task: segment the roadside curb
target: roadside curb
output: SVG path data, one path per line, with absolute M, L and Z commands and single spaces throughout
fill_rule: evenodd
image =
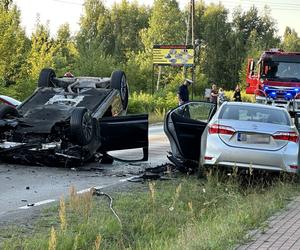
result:
M 299 225 L 300 217 L 300 196 L 297 196 L 288 203 L 284 208 L 277 212 L 265 221 L 263 225 L 260 228 L 252 230 L 245 236 L 245 240 L 249 239 L 248 241 L 241 245 L 234 247 L 235 250 L 241 250 L 276 249 L 300 249 L 300 223 Z

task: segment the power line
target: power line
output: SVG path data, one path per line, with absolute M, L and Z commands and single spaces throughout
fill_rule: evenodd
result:
M 272 10 L 282 10 L 295 11 L 299 11 L 300 9 L 300 4 L 293 4 L 293 5 L 277 3 L 270 3 L 270 4 L 262 2 L 250 1 L 242 1 L 238 4 L 234 4 L 232 1 L 228 1 L 224 0 L 220 2 L 221 4 L 223 3 L 225 7 L 229 7 L 227 6 L 234 7 L 243 6 L 252 7 L 250 6 L 263 7 L 268 6 Z

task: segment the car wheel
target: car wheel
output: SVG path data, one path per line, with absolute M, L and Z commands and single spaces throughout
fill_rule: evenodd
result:
M 127 81 L 125 73 L 123 71 L 117 70 L 119 71 L 114 71 L 111 76 L 111 88 L 115 89 L 119 89 L 121 98 L 123 109 L 126 110 L 128 105 L 128 99 L 129 93 Z
M 82 146 L 84 146 L 90 143 L 93 138 L 94 134 L 94 130 L 93 121 L 91 116 L 87 109 L 85 108 L 79 107 L 81 108 L 75 108 L 72 113 L 71 115 L 70 122 L 70 138 L 73 143 Z
M 5 119 L 13 117 L 19 117 L 19 114 L 17 109 L 11 106 L 5 104 L 1 104 L 3 105 L 0 105 L 0 119 Z
M 42 87 L 40 88 L 47 87 L 55 87 L 55 83 L 54 85 L 53 80 L 56 76 L 56 75 L 53 69 L 47 68 L 45 68 L 41 70 L 38 81 L 38 87 Z

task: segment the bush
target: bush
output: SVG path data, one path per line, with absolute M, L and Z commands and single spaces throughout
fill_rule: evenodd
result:
M 243 90 L 241 92 L 241 97 L 243 102 L 249 102 L 254 103 L 255 101 L 254 95 L 245 94 L 247 93 L 245 92 L 247 91 Z M 233 99 L 234 91 L 232 90 L 228 91 L 224 91 L 225 93 L 226 99 L 227 97 L 229 101 L 233 101 Z
M 168 110 L 177 106 L 178 105 L 177 94 L 172 92 L 159 92 L 153 95 L 147 93 L 141 92 L 133 92 L 130 97 L 128 112 L 131 113 L 146 113 L 159 112 L 157 111 L 163 112 L 163 110 Z

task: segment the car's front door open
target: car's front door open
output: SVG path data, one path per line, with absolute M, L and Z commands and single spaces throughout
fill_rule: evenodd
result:
M 190 103 L 180 106 L 172 110 L 167 114 L 164 128 L 167 135 L 171 144 L 173 156 L 182 158 L 188 160 L 198 161 L 200 156 L 200 144 L 201 136 L 208 122 L 212 116 L 215 111 L 214 108 L 214 104 L 205 102 L 190 102 Z
M 143 148 L 143 158 L 140 160 L 148 160 L 148 147 L 149 143 L 148 138 L 148 117 L 147 113 L 142 115 L 135 115 L 121 116 L 101 118 L 99 121 L 101 144 L 99 151 L 102 152 L 106 152 L 110 151 L 119 150 L 139 148 Z

